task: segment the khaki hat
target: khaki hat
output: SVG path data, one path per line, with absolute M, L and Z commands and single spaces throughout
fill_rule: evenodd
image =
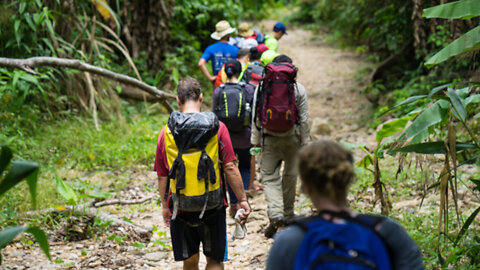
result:
M 238 34 L 243 37 L 253 36 L 254 32 L 250 27 L 248 23 L 243 23 L 238 26 Z
M 211 34 L 211 38 L 216 40 L 220 40 L 223 37 L 228 34 L 230 34 L 235 31 L 236 31 L 236 29 L 231 27 L 227 20 L 220 20 L 216 25 L 216 31 Z

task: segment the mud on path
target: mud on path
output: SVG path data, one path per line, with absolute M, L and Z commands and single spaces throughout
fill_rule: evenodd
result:
M 365 129 L 359 122 L 360 117 L 366 114 L 370 103 L 360 94 L 361 87 L 355 77 L 358 70 L 369 65 L 352 51 L 338 49 L 317 38 L 313 38 L 311 32 L 303 30 L 291 30 L 279 41 L 279 52 L 289 55 L 299 69 L 298 80 L 306 87 L 309 101 L 310 118 L 313 123 L 312 134 L 316 138 L 326 136 L 333 139 L 358 143 L 366 143 L 372 140 L 371 136 L 365 133 Z M 142 242 L 142 238 L 128 237 L 118 242 L 108 238 L 114 235 L 121 237 L 130 233 L 127 229 L 121 227 L 107 230 L 88 239 L 77 241 L 50 240 L 52 257 L 56 262 L 47 260 L 38 247 L 30 248 L 21 242 L 17 242 L 7 247 L 3 252 L 3 269 L 181 269 L 182 264 L 173 260 L 173 252 L 168 249 L 170 244 L 168 230 L 163 224 L 160 207 L 153 201 L 145 204 L 130 206 L 111 206 L 100 209 L 148 228 L 158 227 L 151 240 L 146 242 L 144 247 L 137 247 Z M 229 241 L 228 246 L 229 261 L 225 263 L 225 269 L 263 269 L 269 249 L 273 241 L 263 236 L 263 229 L 268 223 L 264 198 L 262 193 L 252 194 L 250 201 L 253 211 L 247 224 L 247 235 L 245 239 Z M 132 179 L 126 189 L 114 196 L 120 198 L 135 199 L 156 195 L 156 174 L 149 172 L 150 168 L 146 166 L 137 169 L 136 173 L 132 173 Z M 296 209 L 296 213 L 305 213 L 310 211 L 308 201 L 299 193 Z M 232 219 L 228 217 L 228 238 L 233 234 L 234 225 Z M 107 181 L 115 181 L 115 175 L 97 176 Z M 200 269 L 205 268 L 205 257 L 201 255 Z M 271 29 L 274 22 L 266 22 L 266 29 Z M 149 192 L 144 186 L 150 187 Z

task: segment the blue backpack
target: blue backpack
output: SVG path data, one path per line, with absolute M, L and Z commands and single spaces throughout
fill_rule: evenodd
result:
M 371 269 L 382 270 L 390 270 L 392 267 L 388 250 L 380 235 L 375 231 L 375 226 L 384 220 L 384 217 L 372 215 L 360 215 L 353 217 L 344 211 L 340 213 L 336 212 L 324 211 L 320 215 L 301 219 L 292 223 L 307 231 L 296 255 L 294 269 L 309 269 L 316 270 L 321 269 L 364 270 Z M 332 221 L 335 217 L 343 219 L 345 223 L 333 223 Z M 330 220 L 326 220 L 321 217 L 324 213 L 330 216 Z

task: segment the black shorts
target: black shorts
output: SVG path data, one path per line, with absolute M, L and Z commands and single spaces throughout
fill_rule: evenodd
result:
M 199 252 L 200 243 L 202 243 L 205 256 L 213 259 L 219 262 L 223 262 L 226 248 L 226 220 L 225 207 L 222 206 L 220 209 L 215 209 L 206 211 L 202 220 L 198 219 L 200 212 L 184 212 L 177 215 L 176 219 L 171 221 L 170 229 L 175 261 L 182 261 L 187 259 Z

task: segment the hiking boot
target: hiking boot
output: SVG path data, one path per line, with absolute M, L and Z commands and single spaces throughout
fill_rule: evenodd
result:
M 265 228 L 264 233 L 265 237 L 270 238 L 272 238 L 275 234 L 277 232 L 278 228 L 284 225 L 284 221 L 283 218 L 278 217 L 271 220 L 270 224 Z

